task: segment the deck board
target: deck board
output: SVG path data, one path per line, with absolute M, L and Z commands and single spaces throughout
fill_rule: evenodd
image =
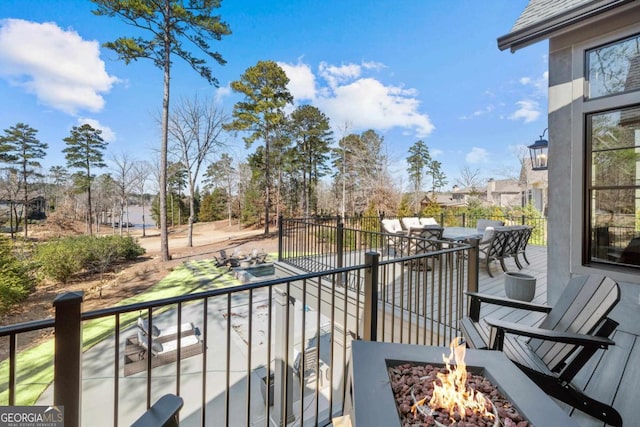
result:
M 574 378 L 574 385 L 585 390 L 587 395 L 613 405 L 620 413 L 625 421 L 625 426 L 637 425 L 637 394 L 640 381 L 640 337 L 634 333 L 618 328 L 612 338 L 617 344 L 605 351 L 599 350 Z M 451 295 L 440 294 L 436 291 L 427 295 L 415 287 L 417 282 L 401 267 L 394 267 L 385 274 L 395 277 L 391 282 L 396 287 L 386 290 L 387 304 L 396 305 L 395 314 L 406 320 L 406 304 L 426 303 L 426 317 L 421 317 L 420 329 L 402 330 L 397 319 L 394 327 L 385 333 L 395 335 L 395 339 L 403 335 L 403 341 L 418 341 L 413 336 L 438 329 L 438 325 L 429 322 L 435 317 L 441 304 L 449 304 L 441 299 Z M 532 264 L 528 265 L 521 259 L 524 268 L 519 271 L 513 259 L 505 259 L 506 269 L 532 275 L 537 278 L 535 296 L 533 302 L 543 304 L 547 302 L 547 247 L 531 245 L 527 249 L 527 257 Z M 530 325 L 536 325 L 544 318 L 543 314 L 483 304 L 480 317 L 492 317 Z M 504 276 L 499 262 L 493 262 L 490 267 L 493 277 L 488 276 L 485 265 L 481 262 L 479 268 L 479 281 L 478 288 L 480 292 L 498 296 L 505 296 L 504 287 Z M 603 423 L 559 402 L 560 406 L 572 416 L 582 427 L 605 427 Z M 410 297 L 406 296 L 407 290 L 411 290 Z
M 637 421 L 638 405 L 637 401 L 638 385 L 640 381 L 640 337 L 632 333 L 617 329 L 612 338 L 616 344 L 607 350 L 599 350 L 576 376 L 573 382 L 574 386 L 581 388 L 591 397 L 613 405 L 623 418 L 626 426 L 638 425 Z M 537 279 L 534 303 L 546 303 L 547 294 L 546 289 L 546 276 L 547 254 L 546 247 L 536 246 L 528 246 L 527 257 L 532 265 L 523 264 L 524 269 L 519 271 L 535 276 Z M 544 317 L 539 313 L 523 314 L 524 311 L 482 304 L 481 317 L 493 317 L 533 325 Z M 487 273 L 483 263 L 480 267 L 479 292 L 505 297 L 503 284 L 504 280 L 499 263 L 494 263 L 491 269 L 494 276 L 492 279 Z M 558 402 L 560 406 L 568 412 L 582 427 L 605 427 L 604 423 L 566 405 Z M 507 269 L 518 271 L 513 260 L 506 260 Z

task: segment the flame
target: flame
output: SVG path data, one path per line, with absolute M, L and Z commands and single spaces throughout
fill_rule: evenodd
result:
M 434 410 L 440 409 L 448 412 L 453 421 L 453 415 L 457 412 L 462 420 L 464 419 L 469 410 L 479 415 L 494 418 L 494 415 L 488 410 L 485 397 L 479 392 L 477 392 L 466 385 L 467 374 L 466 365 L 464 361 L 466 350 L 464 339 L 460 337 L 456 337 L 451 341 L 450 346 L 451 352 L 448 357 L 443 354 L 443 361 L 445 364 L 445 373 L 438 373 L 437 376 L 441 383 L 434 382 L 434 388 L 432 397 L 429 403 L 429 407 Z M 450 363 L 455 362 L 455 368 L 451 369 Z M 416 402 L 415 406 L 424 403 L 424 399 L 420 402 Z

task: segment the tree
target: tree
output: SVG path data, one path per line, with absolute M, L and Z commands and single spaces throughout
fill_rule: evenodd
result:
M 352 213 L 354 208 L 349 209 L 348 206 L 353 194 L 353 190 L 356 186 L 356 171 L 353 165 L 357 152 L 357 148 L 360 143 L 358 134 L 347 134 L 338 141 L 338 146 L 332 150 L 332 165 L 335 172 L 333 176 L 335 187 L 340 186 L 341 199 L 340 207 L 341 205 L 340 214 L 344 217 L 348 211 Z
M 67 167 L 75 169 L 79 169 L 77 177 L 80 179 L 77 182 L 83 190 L 87 192 L 87 204 L 88 210 L 87 217 L 89 234 L 92 234 L 92 218 L 91 183 L 94 177 L 91 173 L 92 168 L 103 168 L 107 165 L 103 162 L 103 152 L 106 148 L 107 144 L 101 137 L 102 130 L 95 129 L 88 124 L 84 124 L 79 127 L 74 126 L 71 131 L 71 135 L 63 140 L 67 146 L 62 152 L 65 153 L 65 158 L 67 162 Z
M 203 196 L 199 213 L 199 219 L 206 222 L 219 220 L 224 218 L 227 208 L 231 204 L 227 202 L 228 196 L 223 188 L 218 187 L 214 189 L 212 193 L 208 193 Z
M 296 145 L 294 150 L 294 160 L 296 167 L 302 170 L 303 212 L 307 217 L 311 208 L 317 213 L 317 204 L 316 187 L 321 177 L 325 176 L 328 172 L 327 160 L 332 140 L 332 133 L 330 129 L 329 120 L 318 108 L 308 105 L 297 107 L 291 115 L 291 133 Z
M 336 184 L 341 184 L 343 189 L 345 204 L 351 206 L 345 210 L 351 214 L 361 213 L 372 204 L 381 212 L 385 210 L 395 209 L 396 202 L 390 202 L 392 189 L 389 185 L 391 181 L 387 167 L 387 157 L 383 149 L 383 138 L 372 130 L 367 130 L 360 135 L 352 134 L 343 137 L 339 142 L 337 148 L 333 150 L 333 167 L 336 172 L 334 176 Z
M 412 145 L 409 149 L 409 155 L 406 160 L 408 164 L 408 168 L 407 171 L 414 188 L 414 213 L 419 210 L 423 185 L 423 176 L 429 164 L 432 160 L 427 146 L 421 139 Z
M 193 225 L 195 218 L 196 183 L 202 166 L 214 152 L 224 146 L 221 137 L 223 130 L 223 124 L 227 119 L 222 110 L 218 109 L 211 101 L 200 102 L 197 97 L 192 101 L 183 99 L 170 117 L 169 130 L 169 135 L 179 153 L 180 160 L 185 169 L 189 193 L 189 209 L 187 247 L 192 247 Z
M 92 185 L 93 211 L 97 229 L 99 232 L 101 224 L 107 224 L 104 213 L 111 212 L 111 222 L 110 227 L 115 235 L 117 220 L 116 212 L 120 212 L 119 204 L 121 204 L 120 195 L 120 185 L 110 174 L 106 173 L 98 176 L 93 180 Z
M 465 166 L 461 169 L 459 178 L 456 181 L 459 186 L 469 192 L 470 197 L 466 204 L 473 207 L 481 206 L 480 193 L 479 189 L 483 184 L 483 180 L 479 169 L 472 170 L 469 166 Z
M 480 188 L 483 183 L 483 180 L 479 169 L 472 170 L 469 166 L 464 166 L 460 171 L 460 176 L 456 181 L 459 186 L 464 189 L 468 189 L 472 195 L 478 195 L 478 188 Z
M 180 162 L 169 162 L 167 169 L 167 185 L 169 192 L 169 209 L 171 220 L 170 222 L 173 227 L 177 219 L 178 226 L 182 224 L 183 213 L 182 210 L 183 206 L 182 199 L 183 190 L 187 184 L 187 171 L 184 165 Z M 176 198 L 181 202 L 177 204 L 173 199 Z M 158 200 L 158 207 L 159 205 L 159 198 Z
M 19 123 L 5 130 L 5 136 L 0 137 L 0 145 L 5 146 L 1 151 L 6 151 L 7 155 L 5 159 L 16 165 L 16 169 L 21 182 L 21 186 L 23 193 L 23 205 L 24 233 L 25 239 L 28 235 L 29 197 L 29 190 L 31 185 L 30 178 L 36 176 L 42 176 L 38 171 L 41 165 L 38 159 L 43 159 L 46 155 L 46 150 L 49 144 L 39 141 L 36 137 L 37 130 L 23 123 Z
M 59 209 L 58 205 L 60 196 L 63 190 L 67 187 L 70 177 L 68 171 L 64 167 L 59 165 L 54 166 L 50 167 L 47 177 L 49 183 L 48 185 L 52 187 L 51 192 L 51 200 L 48 201 L 47 206 L 54 211 L 58 211 Z
M 129 212 L 128 205 L 129 197 L 133 192 L 136 182 L 136 176 L 137 172 L 135 168 L 136 161 L 130 157 L 127 153 L 122 152 L 118 155 L 112 156 L 113 167 L 112 167 L 115 177 L 115 183 L 117 187 L 119 203 L 118 222 L 119 234 L 122 235 L 123 229 L 123 223 L 125 223 L 128 233 L 129 223 Z M 115 218 L 115 211 L 112 216 Z
M 434 160 L 428 163 L 427 174 L 431 177 L 432 189 L 432 193 L 434 200 L 437 191 L 444 187 L 448 182 L 445 174 L 442 170 L 441 162 Z
M 148 162 L 144 161 L 136 161 L 133 165 L 133 187 L 137 192 L 139 196 L 142 209 L 142 237 L 146 237 L 145 203 L 146 197 L 145 193 L 145 189 L 152 167 Z
M 17 228 L 17 224 L 20 222 L 21 214 L 18 213 L 16 205 L 17 205 L 16 201 L 18 200 L 21 189 L 21 181 L 15 168 L 4 168 L 1 170 L 2 174 L 0 177 L 1 190 L 0 199 L 9 201 L 9 220 L 11 239 L 15 239 L 15 232 Z
M 226 204 L 227 208 L 228 224 L 231 225 L 232 215 L 232 206 L 231 199 L 234 189 L 234 185 L 237 181 L 235 178 L 237 174 L 237 169 L 233 167 L 232 159 L 227 153 L 223 153 L 219 160 L 209 165 L 204 175 L 205 189 L 213 189 L 213 195 L 218 193 L 214 190 L 224 189 L 226 194 Z
M 221 65 L 225 63 L 221 54 L 210 49 L 209 40 L 221 40 L 222 36 L 231 34 L 229 27 L 219 17 L 213 15 L 214 10 L 220 7 L 220 0 L 190 0 L 187 7 L 182 0 L 92 0 L 97 6 L 94 14 L 112 17 L 117 16 L 126 23 L 149 34 L 151 38 L 134 37 L 121 37 L 112 42 L 105 43 L 104 46 L 115 51 L 126 64 L 142 58 L 151 59 L 156 66 L 163 70 L 163 86 L 162 131 L 160 157 L 159 202 L 161 245 L 161 261 L 169 261 L 167 217 L 167 165 L 169 115 L 171 58 L 173 54 L 184 60 L 196 71 L 211 84 L 217 87 L 218 82 L 204 60 L 196 57 L 183 47 L 182 40 L 188 40 L 209 58 Z
M 265 234 L 269 234 L 270 190 L 271 186 L 270 165 L 270 146 L 278 136 L 278 132 L 285 124 L 285 115 L 283 110 L 286 105 L 293 102 L 293 97 L 287 89 L 289 79 L 283 69 L 273 61 L 259 61 L 256 65 L 248 68 L 240 79 L 231 83 L 233 91 L 244 95 L 244 99 L 235 104 L 232 115 L 234 120 L 225 127 L 229 130 L 250 132 L 249 136 L 244 138 L 247 148 L 260 138 L 264 143 L 264 156 L 263 163 L 265 183 L 264 191 L 265 225 Z

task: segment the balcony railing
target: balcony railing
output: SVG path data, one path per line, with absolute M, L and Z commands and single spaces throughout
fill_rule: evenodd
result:
M 465 310 L 464 290 L 477 290 L 478 259 L 476 246 L 443 242 L 440 250 L 403 256 L 389 252 L 383 233 L 346 228 L 336 222 L 325 224 L 318 221 L 281 221 L 280 261 L 275 266 L 275 279 L 218 289 L 214 282 L 204 292 L 82 313 L 82 294 L 64 294 L 55 300 L 55 319 L 0 327 L 0 339 L 9 342 L 9 358 L 0 365 L 0 405 L 64 405 L 65 426 L 94 425 L 128 425 L 165 393 L 175 393 L 185 400 L 180 415 L 181 425 L 310 425 L 325 425 L 344 410 L 346 391 L 345 387 L 351 340 L 359 339 L 445 346 L 458 332 L 458 322 Z M 153 347 L 151 336 L 139 337 L 136 323 L 139 317 L 162 330 L 173 326 L 175 350 L 169 363 L 143 349 Z M 48 328 L 55 330 L 55 345 L 36 357 L 18 349 L 18 335 Z M 179 338 L 192 333 L 201 344 L 200 351 L 190 351 Z M 40 386 L 42 394 L 34 399 L 33 388 Z

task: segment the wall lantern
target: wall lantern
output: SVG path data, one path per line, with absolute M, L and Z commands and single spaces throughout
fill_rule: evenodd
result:
M 543 132 L 539 139 L 535 141 L 532 145 L 528 146 L 530 153 L 532 168 L 532 170 L 548 170 L 548 141 L 543 138 L 548 129 L 547 127 Z

